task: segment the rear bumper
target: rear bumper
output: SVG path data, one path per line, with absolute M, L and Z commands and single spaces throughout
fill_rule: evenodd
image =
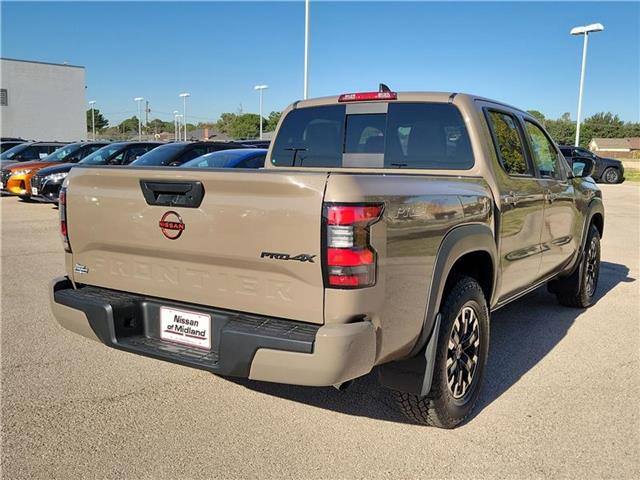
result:
M 75 289 L 67 277 L 53 280 L 50 290 L 51 309 L 58 322 L 65 328 L 84 337 L 101 342 L 110 347 L 141 355 L 209 371 L 216 374 L 234 376 L 281 383 L 316 386 L 335 385 L 368 373 L 374 367 L 376 344 L 374 328 L 369 322 L 321 326 L 300 322 L 184 304 L 89 286 Z M 159 339 L 158 333 L 159 311 L 160 305 L 178 307 L 211 315 L 212 349 L 208 350 L 187 347 Z

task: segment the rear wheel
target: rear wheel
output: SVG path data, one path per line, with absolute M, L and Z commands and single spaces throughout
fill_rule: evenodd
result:
M 602 180 L 606 183 L 611 184 L 615 184 L 619 183 L 620 177 L 620 173 L 618 169 L 613 167 L 610 167 L 605 170 L 602 176 Z
M 568 277 L 562 279 L 556 280 L 550 284 L 550 290 L 555 293 L 559 301 L 562 305 L 579 308 L 585 308 L 591 305 L 595 296 L 599 277 L 600 261 L 600 235 L 598 230 L 594 225 L 590 225 L 587 240 L 584 252 L 579 266 L 573 274 Z
M 394 392 L 400 408 L 407 417 L 418 423 L 444 428 L 454 428 L 465 420 L 472 411 L 478 397 L 488 353 L 489 337 L 489 313 L 483 291 L 475 279 L 468 277 L 460 277 L 444 299 L 441 315 L 441 323 L 437 345 L 431 390 L 425 397 L 402 392 Z

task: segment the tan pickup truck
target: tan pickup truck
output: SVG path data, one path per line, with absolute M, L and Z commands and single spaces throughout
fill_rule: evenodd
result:
M 296 102 L 284 112 L 262 170 L 74 167 L 68 177 L 60 199 L 61 229 L 66 252 L 67 275 L 52 282 L 51 307 L 59 323 L 70 330 L 114 348 L 224 375 L 310 386 L 341 386 L 377 367 L 380 383 L 396 391 L 401 410 L 418 422 L 451 429 L 467 418 L 477 400 L 488 354 L 490 312 L 546 283 L 562 304 L 583 308 L 593 302 L 597 284 L 604 215 L 600 191 L 589 177 L 594 165 L 584 158 L 570 166 L 536 119 L 516 108 L 475 96 L 451 93 L 394 93 L 383 87 L 379 90 Z

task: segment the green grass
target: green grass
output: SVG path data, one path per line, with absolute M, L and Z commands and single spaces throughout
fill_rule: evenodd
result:
M 640 182 L 640 171 L 625 171 L 625 180 L 628 181 L 636 182 Z

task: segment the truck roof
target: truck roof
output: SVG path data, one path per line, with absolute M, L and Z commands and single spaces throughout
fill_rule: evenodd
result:
M 420 102 L 436 102 L 441 103 L 452 102 L 455 97 L 466 97 L 470 100 L 481 100 L 502 105 L 521 112 L 526 113 L 522 110 L 509 104 L 477 95 L 466 93 L 450 92 L 408 91 L 406 92 L 396 92 L 397 98 L 393 100 L 369 100 L 372 102 L 390 101 L 411 102 L 409 101 Z M 300 108 L 334 104 L 338 104 L 341 95 L 320 97 L 297 101 L 292 104 L 292 108 Z

